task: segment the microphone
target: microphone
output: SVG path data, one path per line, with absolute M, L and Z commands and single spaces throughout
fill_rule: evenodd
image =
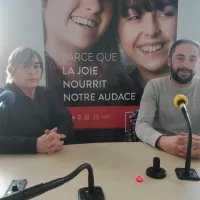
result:
M 174 99 L 174 103 L 175 107 L 180 108 L 182 112 L 188 126 L 189 131 L 188 136 L 188 143 L 186 159 L 185 164 L 185 168 L 176 168 L 175 171 L 178 179 L 185 180 L 196 180 L 196 181 L 200 180 L 200 179 L 197 173 L 194 169 L 191 168 L 191 159 L 192 141 L 192 127 L 191 122 L 186 106 L 188 105 L 188 101 L 187 97 L 181 94 L 177 94 Z
M 147 168 L 146 172 L 147 173 L 145 174 L 151 178 L 158 179 L 162 179 L 166 177 L 166 170 L 160 167 L 160 158 L 156 157 L 154 157 L 153 160 L 153 166 L 148 168 Z
M 12 92 L 8 90 L 3 91 L 0 95 L 0 111 L 6 110 L 5 109 L 13 104 L 15 100 L 15 94 Z
M 90 164 L 85 163 L 78 167 L 78 168 L 68 175 L 62 178 L 59 178 L 46 183 L 39 184 L 24 190 L 2 198 L 0 200 L 26 200 L 34 198 L 48 191 L 58 187 L 71 180 L 75 177 L 82 171 L 85 169 L 89 170 L 88 171 L 88 187 L 79 189 L 78 194 L 78 196 L 79 200 L 105 200 L 104 193 L 103 195 L 103 190 L 98 186 L 94 187 L 94 179 L 93 170 Z

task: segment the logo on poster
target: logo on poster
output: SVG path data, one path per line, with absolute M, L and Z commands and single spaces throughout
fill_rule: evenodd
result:
M 89 114 L 85 114 L 84 116 L 84 120 L 90 120 L 90 115 Z
M 99 117 L 96 113 L 93 117 L 93 120 L 99 120 Z

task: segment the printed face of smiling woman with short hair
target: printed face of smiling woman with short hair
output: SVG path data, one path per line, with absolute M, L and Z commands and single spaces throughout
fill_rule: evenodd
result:
M 59 45 L 64 49 L 62 50 L 69 49 L 76 52 L 81 51 L 86 51 L 96 43 L 103 35 L 107 29 L 110 23 L 112 17 L 113 11 L 113 4 L 114 0 L 47 0 L 43 0 L 44 7 L 43 9 L 44 13 L 44 17 L 46 32 L 46 41 L 47 45 L 49 40 L 56 45 Z
M 138 68 L 152 72 L 158 72 L 162 73 L 168 70 L 167 61 L 170 48 L 176 39 L 177 21 L 177 12 L 178 0 L 147 0 L 143 1 L 129 0 L 124 0 L 121 4 L 121 10 L 118 29 L 119 36 L 120 40 L 123 50 L 130 59 L 135 62 Z

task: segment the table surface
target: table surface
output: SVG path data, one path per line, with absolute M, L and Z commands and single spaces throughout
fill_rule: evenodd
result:
M 200 200 L 200 181 L 184 181 L 177 179 L 174 169 L 180 167 L 184 167 L 185 161 L 183 158 L 176 157 L 154 148 L 146 144 L 140 143 L 103 143 L 101 144 L 85 144 L 64 146 L 63 150 L 52 155 L 44 155 L 40 154 L 36 155 L 0 155 L 0 197 L 2 197 L 10 183 L 14 179 L 27 179 L 28 181 L 27 187 L 52 180 L 69 174 L 80 165 L 84 163 L 88 163 L 92 165 L 94 171 L 95 185 L 102 187 L 107 200 L 135 200 L 133 199 L 141 200 L 145 199 L 160 200 Z M 76 200 L 78 199 L 78 188 L 87 187 L 87 169 L 71 181 L 34 199 L 43 200 L 54 200 L 57 198 L 61 199 Z M 153 165 L 153 157 L 160 157 L 161 165 L 167 172 L 167 178 L 160 180 L 150 179 L 145 173 L 147 168 Z M 196 169 L 196 170 L 200 175 L 200 161 L 193 159 L 191 167 Z M 141 184 L 135 180 L 138 175 L 142 175 L 144 180 Z

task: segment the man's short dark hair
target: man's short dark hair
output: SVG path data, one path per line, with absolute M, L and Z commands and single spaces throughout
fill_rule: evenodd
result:
M 191 40 L 183 39 L 179 39 L 181 40 L 177 40 L 171 47 L 169 55 L 169 58 L 172 59 L 172 56 L 175 51 L 176 47 L 181 44 L 191 44 L 195 46 L 195 48 L 196 46 L 198 50 L 198 54 L 200 58 L 200 47 L 199 43 L 196 42 Z

